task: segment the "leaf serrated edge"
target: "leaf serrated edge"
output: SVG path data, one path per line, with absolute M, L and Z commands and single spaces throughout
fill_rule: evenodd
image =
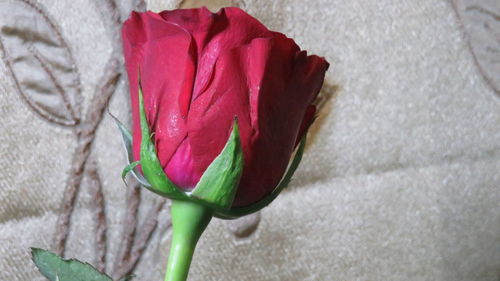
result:
M 36 253 L 48 254 L 53 256 L 62 261 L 67 263 L 71 262 L 75 262 L 88 266 L 98 273 L 112 281 L 112 278 L 105 273 L 103 273 L 98 270 L 92 265 L 87 262 L 81 261 L 75 258 L 65 259 L 55 253 L 52 252 L 44 249 L 33 247 L 29 248 L 31 249 L 32 260 L 35 264 L 36 265 L 38 270 L 41 274 L 47 278 L 49 278 L 42 272 L 35 259 L 37 258 L 34 256 L 38 254 Z M 57 276 L 57 271 L 56 273 L 56 278 Z

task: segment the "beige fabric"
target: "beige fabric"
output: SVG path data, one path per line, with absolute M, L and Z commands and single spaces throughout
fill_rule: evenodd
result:
M 434 0 L 409 1 L 317 0 L 304 2 L 299 0 L 265 1 L 241 0 L 230 2 L 245 9 L 270 27 L 296 39 L 299 45 L 313 53 L 324 55 L 331 63 L 325 86 L 326 92 L 333 96 L 324 108 L 315 127 L 303 161 L 290 188 L 262 213 L 262 220 L 255 233 L 246 238 L 236 238 L 225 221 L 213 220 L 200 242 L 191 270 L 190 280 L 486 280 L 498 280 L 500 275 L 500 101 L 495 92 L 499 49 L 490 36 L 498 36 L 498 0 L 483 1 L 476 5 L 494 13 L 477 16 L 469 2 Z M 1 121 L 0 126 L 0 280 L 43 280 L 29 259 L 29 246 L 50 247 L 71 160 L 76 144 L 72 130 L 52 125 L 35 115 L 21 100 L 4 62 L 0 60 Z M 41 0 L 42 4 L 59 25 L 73 53 L 81 76 L 84 113 L 89 108 L 89 104 L 112 48 L 96 1 L 57 1 Z M 108 260 L 111 264 L 116 254 L 125 202 L 125 188 L 119 176 L 125 162 L 120 139 L 110 117 L 106 115 L 98 130 L 91 158 L 97 160 L 103 182 L 109 231 Z M 67 256 L 94 262 L 91 198 L 88 194 L 88 181 L 84 180 L 74 215 Z M 165 223 L 161 223 L 136 271 L 137 280 L 162 280 L 169 242 L 169 233 Z M 126 86 L 122 80 L 110 103 L 110 110 L 122 120 L 128 120 L 128 96 Z M 481 48 L 481 37 L 488 41 L 479 58 L 487 68 L 479 68 L 464 30 L 478 38 L 473 48 Z M 177 7 L 178 2 L 150 0 L 148 9 L 158 10 Z M 484 19 L 495 32 L 477 31 Z M 154 195 L 145 194 L 141 218 Z M 130 1 L 124 1 L 118 5 L 124 16 Z M 160 222 L 167 222 L 168 212 L 162 212 Z M 481 72 L 485 72 L 492 83 L 487 82 Z M 465 30 L 459 24 L 466 17 Z M 214 6 L 231 1 L 215 1 Z

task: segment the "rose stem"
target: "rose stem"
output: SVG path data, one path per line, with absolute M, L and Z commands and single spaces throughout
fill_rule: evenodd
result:
M 172 229 L 173 233 L 165 278 L 165 281 L 186 281 L 193 254 L 198 240 L 212 218 L 212 212 L 206 207 L 192 202 L 176 200 L 173 200 L 171 206 Z

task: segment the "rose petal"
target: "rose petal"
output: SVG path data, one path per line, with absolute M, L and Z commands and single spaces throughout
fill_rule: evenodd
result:
M 168 177 L 175 185 L 184 189 L 191 189 L 195 187 L 201 176 L 202 175 L 194 170 L 194 159 L 192 156 L 190 144 L 186 137 L 176 151 L 165 168 L 165 171 Z
M 140 129 L 137 93 L 139 69 L 140 68 L 141 81 L 148 120 L 154 133 L 158 155 L 162 165 L 166 165 L 172 155 L 186 136 L 186 119 L 194 83 L 195 69 L 195 56 L 192 39 L 189 33 L 179 26 L 165 21 L 158 15 L 152 12 L 140 13 L 133 12 L 129 20 L 125 22 L 122 32 L 127 69 L 130 83 L 133 119 L 133 136 L 134 158 L 139 159 L 140 143 Z
M 218 13 L 212 13 L 204 7 L 200 9 L 185 9 L 169 11 L 165 11 L 159 14 L 167 21 L 173 22 L 187 29 L 193 37 L 196 43 L 198 56 L 198 63 L 196 80 L 192 99 L 197 98 L 205 89 L 212 78 L 214 66 L 216 61 L 220 55 L 230 49 L 250 43 L 253 39 L 264 37 L 270 38 L 275 37 L 285 37 L 281 33 L 270 31 L 263 24 L 240 9 L 236 7 L 229 7 L 221 9 Z
M 306 111 L 319 91 L 322 81 L 315 76 L 324 75 L 326 64 L 316 64 L 314 58 L 303 56 L 293 40 L 286 38 L 261 38 L 253 40 L 250 44 L 238 47 L 224 53 L 217 60 L 213 79 L 204 93 L 192 102 L 188 120 L 189 139 L 191 144 L 196 170 L 202 172 L 218 154 L 227 140 L 231 126 L 231 121 L 234 116 L 238 117 L 245 159 L 244 170 L 234 205 L 241 206 L 257 201 L 275 188 L 284 173 L 293 150 Z

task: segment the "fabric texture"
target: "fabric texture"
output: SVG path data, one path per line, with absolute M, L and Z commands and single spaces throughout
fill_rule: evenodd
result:
M 290 187 L 257 217 L 240 222 L 213 220 L 200 240 L 188 280 L 490 280 L 500 279 L 500 106 L 498 65 L 500 12 L 498 1 L 423 0 L 419 1 L 312 0 L 254 1 L 249 0 L 227 1 L 197 1 L 213 9 L 223 5 L 239 6 L 269 27 L 295 39 L 298 45 L 312 53 L 324 56 L 330 63 L 320 101 L 322 108 L 318 119 L 313 125 L 304 157 Z M 89 124 L 100 83 L 116 44 L 108 23 L 113 17 L 103 17 L 104 1 L 0 0 L 0 47 L 0 133 L 0 280 L 44 280 L 30 260 L 29 247 L 51 248 L 68 180 L 72 175 L 75 153 L 90 133 L 72 123 Z M 119 176 L 126 162 L 119 134 L 111 117 L 105 112 L 98 123 L 87 161 L 95 164 L 103 188 L 107 228 L 106 272 L 113 273 L 121 245 L 128 196 L 134 189 L 123 184 Z M 94 177 L 83 176 L 72 217 L 65 255 L 96 264 L 95 231 L 96 201 L 93 195 Z M 139 280 L 162 280 L 170 238 L 168 210 L 165 206 L 159 214 L 157 228 L 134 272 Z M 57 104 L 47 103 L 44 87 L 27 87 L 32 84 L 56 88 L 42 65 L 65 73 L 74 67 L 79 72 L 80 99 L 59 99 Z M 109 111 L 130 125 L 128 85 L 122 76 L 109 102 Z M 35 27 L 38 33 L 55 39 L 49 43 L 29 36 L 24 39 L 39 43 L 24 53 L 15 53 L 11 47 L 23 44 L 16 29 L 7 26 Z M 138 235 L 147 228 L 148 211 L 159 201 L 155 195 L 143 191 L 140 198 Z M 193 5 L 193 1 L 146 1 L 147 8 L 156 11 Z M 137 1 L 117 1 L 118 18 L 125 19 Z M 14 60 L 18 56 L 33 56 L 32 61 Z M 7 14 L 1 6 L 19 9 Z M 71 83 L 60 83 L 61 87 L 74 89 Z M 58 108 L 66 111 L 58 115 L 51 114 Z M 49 18 L 40 15 L 39 6 Z

